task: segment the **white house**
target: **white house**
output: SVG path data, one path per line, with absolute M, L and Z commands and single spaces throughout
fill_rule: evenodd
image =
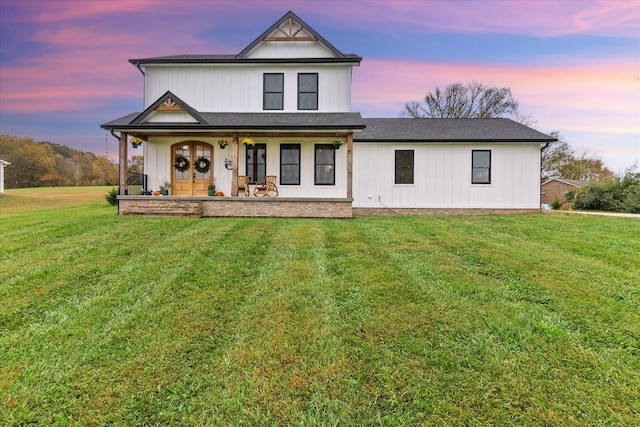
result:
M 4 184 L 5 180 L 4 175 L 4 171 L 5 167 L 12 164 L 8 162 L 1 159 L 0 160 L 0 194 L 4 193 Z
M 288 12 L 237 55 L 182 55 L 129 60 L 144 76 L 144 111 L 132 113 L 102 125 L 120 140 L 120 185 L 119 210 L 121 214 L 168 214 L 198 216 L 279 216 L 350 217 L 354 214 L 417 213 L 476 210 L 539 210 L 540 148 L 554 138 L 507 119 L 368 119 L 351 110 L 351 90 L 352 68 L 360 65 L 361 57 L 340 52 L 294 13 Z M 130 137 L 143 142 L 148 189 L 157 190 L 166 182 L 170 184 L 169 197 L 128 194 L 126 174 L 127 143 Z M 274 176 L 277 192 L 258 191 L 268 176 Z M 207 197 L 207 189 L 213 184 L 224 197 Z M 250 197 L 245 197 L 243 189 L 247 179 Z

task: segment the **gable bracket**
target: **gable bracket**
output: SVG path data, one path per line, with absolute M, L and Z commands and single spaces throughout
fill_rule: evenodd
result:
M 297 30 L 294 31 L 293 21 L 292 17 L 289 17 L 286 24 L 281 24 L 276 28 L 285 36 L 268 36 L 263 39 L 265 41 L 317 41 L 318 39 L 313 36 L 303 36 L 297 37 L 297 34 L 305 28 L 301 25 Z
M 183 111 L 183 110 L 172 98 L 168 97 L 154 110 L 157 111 Z

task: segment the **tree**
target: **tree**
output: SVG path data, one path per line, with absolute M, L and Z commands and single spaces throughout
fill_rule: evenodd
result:
M 118 166 L 111 163 L 104 157 L 98 157 L 93 153 L 80 151 L 66 146 L 48 142 L 35 142 L 30 138 L 7 135 L 0 135 L 0 158 L 11 163 L 11 167 L 5 169 L 5 183 L 7 188 L 18 188 L 33 187 L 45 185 L 101 185 L 117 183 L 118 179 Z
M 595 154 L 591 154 L 585 151 L 577 155 L 573 148 L 566 142 L 558 131 L 554 131 L 549 134 L 558 140 L 551 143 L 547 148 L 542 151 L 541 166 L 541 183 L 553 178 L 558 178 L 594 181 L 611 179 L 614 175 Z
M 606 167 L 601 159 L 596 156 L 585 151 L 565 164 L 561 169 L 561 176 L 567 179 L 594 181 L 600 181 L 613 179 L 614 173 Z
M 559 177 L 566 178 L 562 174 L 563 166 L 575 159 L 575 154 L 572 148 L 563 138 L 559 131 L 552 131 L 549 135 L 558 140 L 550 143 L 546 148 L 542 150 L 541 161 L 541 182 L 545 182 L 550 179 Z
M 479 82 L 472 82 L 466 85 L 459 82 L 448 85 L 443 91 L 438 87 L 432 92 L 428 92 L 424 99 L 424 103 L 417 101 L 407 103 L 401 113 L 401 117 L 416 118 L 486 118 L 509 117 L 523 124 L 528 124 L 532 122 L 529 116 L 522 116 L 518 111 L 518 103 L 513 97 L 509 88 L 488 87 Z

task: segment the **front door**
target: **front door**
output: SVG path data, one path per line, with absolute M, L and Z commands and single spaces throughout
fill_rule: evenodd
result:
M 173 170 L 172 189 L 171 194 L 177 196 L 206 196 L 208 192 L 208 187 L 213 181 L 213 149 L 211 145 L 201 142 L 183 142 L 172 146 L 172 160 Z

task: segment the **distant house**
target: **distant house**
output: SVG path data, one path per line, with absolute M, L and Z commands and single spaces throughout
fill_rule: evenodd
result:
M 570 191 L 576 191 L 583 185 L 589 181 L 582 180 L 574 180 L 558 178 L 553 178 L 541 184 L 541 203 L 549 205 L 557 199 L 561 205 L 567 203 L 566 193 Z
M 5 167 L 12 164 L 8 162 L 1 159 L 0 160 L 0 194 L 4 193 L 4 171 Z
M 365 118 L 351 110 L 352 69 L 360 65 L 362 57 L 341 52 L 294 13 L 288 12 L 236 55 L 182 55 L 133 59 L 128 61 L 144 75 L 144 111 L 135 112 L 101 125 L 119 139 L 120 161 L 119 213 L 200 216 L 249 216 L 350 217 L 354 215 L 405 214 L 443 212 L 532 211 L 540 208 L 540 149 L 554 138 L 508 119 L 435 119 Z M 170 184 L 169 197 L 130 194 L 127 187 L 127 149 L 130 136 L 143 145 L 144 169 L 150 190 L 159 190 L 163 182 Z M 268 175 L 278 189 L 278 193 L 261 191 Z M 208 187 L 214 185 L 225 197 L 207 197 Z

